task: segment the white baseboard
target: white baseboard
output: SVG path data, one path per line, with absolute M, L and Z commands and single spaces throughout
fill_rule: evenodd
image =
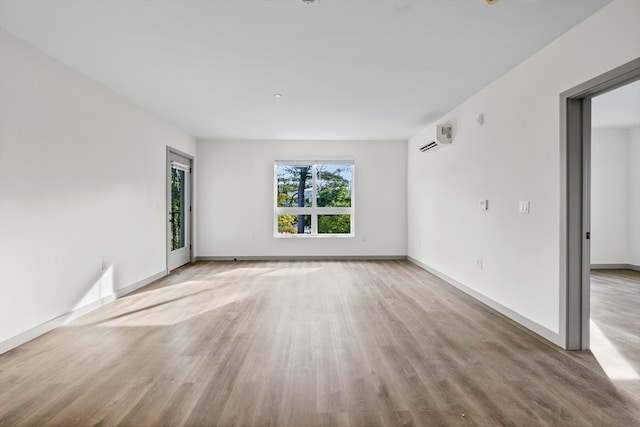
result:
M 556 345 L 562 348 L 561 338 L 559 333 L 554 332 L 543 326 L 525 317 L 510 309 L 461 283 L 431 267 L 411 257 L 406 257 L 409 261 L 440 278 L 455 287 L 479 301 L 495 310 L 527 329 Z
M 118 290 L 115 293 L 116 298 L 121 298 L 121 297 L 130 293 L 155 281 L 168 275 L 165 269 L 153 275 L 148 277 L 126 287 Z
M 591 264 L 590 267 L 592 269 L 625 269 L 637 271 L 640 271 L 640 266 L 635 265 L 631 264 Z
M 315 256 L 310 256 L 199 256 L 195 258 L 195 261 L 266 261 L 309 260 L 407 260 L 407 255 L 366 255 L 362 256 L 354 255 L 345 255 Z
M 116 299 L 136 290 L 166 276 L 166 270 L 159 273 L 155 274 L 126 287 L 118 290 L 98 300 L 50 320 L 26 331 L 0 342 L 0 354 L 4 353 L 27 342 L 47 333 L 79 317 L 116 300 Z

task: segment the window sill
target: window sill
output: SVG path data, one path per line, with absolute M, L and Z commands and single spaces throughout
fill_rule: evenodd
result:
M 274 238 L 281 239 L 302 239 L 335 238 L 341 239 L 344 238 L 353 238 L 356 236 L 352 233 L 350 234 L 318 234 L 314 235 L 310 234 L 274 234 Z

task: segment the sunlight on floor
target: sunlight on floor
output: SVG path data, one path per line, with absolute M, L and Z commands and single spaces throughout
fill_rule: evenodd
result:
M 128 296 L 118 300 L 103 309 L 88 314 L 76 320 L 71 326 L 94 324 L 99 327 L 134 327 L 171 325 L 188 320 L 204 313 L 253 296 L 264 289 L 264 285 L 254 285 L 250 287 L 237 288 L 223 284 L 213 288 L 210 282 L 204 281 L 189 281 Z
M 98 311 L 92 312 L 74 321 L 70 326 L 93 325 L 100 327 L 137 327 L 173 325 L 193 318 L 215 309 L 250 298 L 263 291 L 274 283 L 271 279 L 275 277 L 298 277 L 314 273 L 322 268 L 253 268 L 239 268 L 213 275 L 218 280 L 194 281 L 187 281 L 132 294 L 124 297 Z M 95 286 L 94 292 L 104 291 L 105 283 L 112 282 L 112 274 L 106 274 Z M 243 278 L 241 286 L 237 278 Z
M 256 276 L 270 272 L 274 270 L 274 268 L 264 268 L 252 267 L 250 268 L 235 268 L 235 269 L 215 274 L 214 277 L 235 277 L 233 276 L 249 277 Z
M 240 268 L 216 274 L 215 277 L 232 277 L 236 276 L 245 277 L 254 277 L 260 275 L 271 277 L 279 277 L 298 276 L 310 274 L 322 270 L 319 268 L 268 268 L 249 267 L 245 268 Z
M 594 321 L 590 319 L 590 344 L 591 350 L 594 355 L 609 378 L 613 380 L 633 380 L 640 379 L 640 376 L 604 334 Z
M 286 277 L 301 276 L 313 273 L 321 270 L 321 268 L 294 268 L 296 269 L 288 268 L 279 268 L 265 274 L 265 276 L 270 277 Z

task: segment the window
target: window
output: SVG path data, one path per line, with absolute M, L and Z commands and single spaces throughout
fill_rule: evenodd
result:
M 353 207 L 354 181 L 353 176 L 354 166 L 352 161 L 275 161 L 275 196 L 274 235 L 278 237 L 305 236 L 354 236 L 354 213 Z

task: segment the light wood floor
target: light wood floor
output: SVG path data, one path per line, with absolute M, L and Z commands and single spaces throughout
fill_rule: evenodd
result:
M 608 375 L 613 378 L 619 388 L 633 395 L 640 397 L 640 272 L 629 270 L 591 270 L 591 350 Z
M 165 425 L 375 426 L 398 425 L 630 426 L 640 424 L 640 405 L 608 379 L 590 352 L 564 352 L 537 338 L 476 301 L 406 261 L 203 262 L 177 270 L 174 274 L 39 338 L 0 356 L 0 425 L 45 425 L 68 426 L 111 425 Z

